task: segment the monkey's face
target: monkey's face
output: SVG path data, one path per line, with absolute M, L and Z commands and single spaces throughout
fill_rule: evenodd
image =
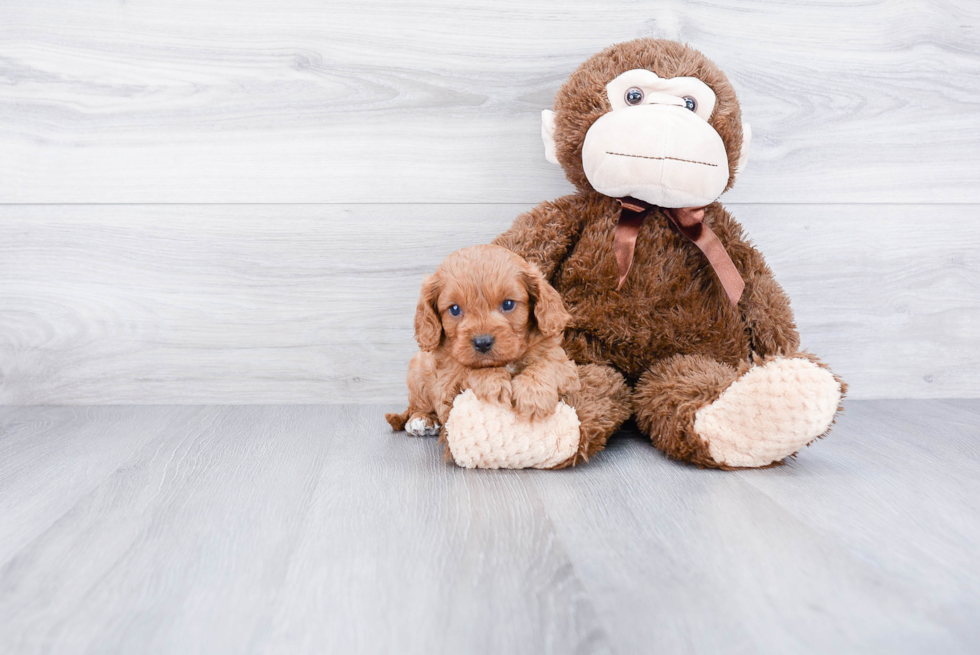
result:
M 614 46 L 590 58 L 572 76 L 556 96 L 556 112 L 546 111 L 542 113 L 546 158 L 562 165 L 571 181 L 581 189 L 591 189 L 611 197 L 631 196 L 658 206 L 672 208 L 705 206 L 718 198 L 732 183 L 745 162 L 750 136 L 748 125 L 743 125 L 735 93 L 724 74 L 696 50 L 675 42 L 651 39 L 640 39 Z
M 712 202 L 722 193 L 729 179 L 728 156 L 722 139 L 709 123 L 716 100 L 715 94 L 703 81 L 693 77 L 661 78 L 646 69 L 634 69 L 621 74 L 606 85 L 607 98 L 613 109 L 594 122 L 587 132 L 582 151 L 583 169 L 588 180 L 599 193 L 614 197 L 631 196 L 662 207 L 698 207 Z

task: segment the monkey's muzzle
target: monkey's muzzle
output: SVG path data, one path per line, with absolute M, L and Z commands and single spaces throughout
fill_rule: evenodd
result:
M 667 208 L 700 207 L 711 203 L 721 195 L 729 179 L 728 159 L 724 144 L 719 134 L 703 119 L 683 107 L 657 104 L 641 106 L 610 112 L 599 118 L 588 130 L 583 146 L 583 168 L 588 179 L 597 192 L 612 197 L 634 197 L 654 205 Z

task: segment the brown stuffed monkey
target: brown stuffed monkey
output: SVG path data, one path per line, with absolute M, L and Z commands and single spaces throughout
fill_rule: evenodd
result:
M 566 399 L 580 419 L 581 440 L 576 454 L 558 466 L 574 465 L 603 449 L 608 438 L 631 416 L 656 447 L 673 458 L 713 468 L 761 467 L 777 463 L 825 433 L 833 422 L 846 386 L 813 356 L 799 351 L 799 339 L 788 299 L 763 259 L 716 198 L 732 186 L 745 162 L 750 133 L 742 121 L 736 93 L 725 75 L 698 51 L 670 40 L 641 39 L 613 46 L 587 60 L 558 91 L 553 112 L 542 113 L 546 158 L 560 165 L 578 193 L 542 204 L 517 218 L 512 227 L 494 241 L 536 264 L 561 295 L 572 318 L 564 336 L 564 348 L 579 366 L 582 389 Z

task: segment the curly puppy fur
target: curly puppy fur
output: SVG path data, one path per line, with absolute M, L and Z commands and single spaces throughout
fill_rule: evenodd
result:
M 393 429 L 402 430 L 409 421 L 417 420 L 431 430 L 445 425 L 455 397 L 465 389 L 471 389 L 480 400 L 513 406 L 518 415 L 532 420 L 553 414 L 559 401 L 580 388 L 577 370 L 561 347 L 562 332 L 569 318 L 558 293 L 543 277 L 539 270 L 511 251 L 498 246 L 486 245 L 465 248 L 452 254 L 424 281 L 415 317 L 415 335 L 421 350 L 412 359 L 408 370 L 409 406 L 405 413 L 385 415 Z
M 733 307 L 703 254 L 674 228 L 663 210 L 655 208 L 644 223 L 637 238 L 632 269 L 621 291 L 616 290 L 618 271 L 612 236 L 621 214 L 617 200 L 595 193 L 582 168 L 582 146 L 589 127 L 610 108 L 604 85 L 627 70 L 645 68 L 662 77 L 693 76 L 705 82 L 718 97 L 710 122 L 725 143 L 731 171 L 727 187 L 733 184 L 743 139 L 740 110 L 736 94 L 724 73 L 693 48 L 671 41 L 641 39 L 611 47 L 591 58 L 572 74 L 555 97 L 556 156 L 579 193 L 544 203 L 517 218 L 511 228 L 492 242 L 510 249 L 537 266 L 561 295 L 570 316 L 563 346 L 577 364 L 594 366 L 588 375 L 616 379 L 621 374 L 635 390 L 633 400 L 617 390 L 602 398 L 571 403 L 581 416 L 600 415 L 608 419 L 583 442 L 583 458 L 601 450 L 609 436 L 634 412 L 640 428 L 669 456 L 705 467 L 727 468 L 712 459 L 693 429 L 694 415 L 748 370 L 755 357 L 814 357 L 799 353 L 799 338 L 788 299 L 760 254 L 746 239 L 741 227 L 717 201 L 706 207 L 704 221 L 720 239 L 747 284 L 738 306 Z M 605 403 L 600 409 L 589 402 Z

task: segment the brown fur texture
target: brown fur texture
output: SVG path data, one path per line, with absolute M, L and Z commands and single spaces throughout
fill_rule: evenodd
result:
M 411 419 L 421 419 L 429 429 L 445 425 L 455 397 L 465 389 L 472 389 L 479 399 L 513 406 L 519 415 L 532 420 L 554 413 L 559 400 L 580 389 L 577 369 L 561 348 L 562 332 L 569 318 L 559 295 L 536 268 L 511 251 L 498 246 L 486 245 L 466 248 L 451 254 L 423 284 L 415 319 L 416 338 L 421 350 L 412 359 L 408 370 L 409 406 L 405 413 L 385 415 L 394 430 L 402 430 Z M 484 352 L 477 347 L 480 339 L 492 339 L 492 345 Z
M 670 457 L 702 466 L 716 466 L 709 454 L 707 446 L 693 430 L 696 412 L 717 399 L 748 367 L 748 363 L 742 361 L 737 368 L 702 355 L 676 355 L 657 364 L 644 373 L 635 388 L 634 397 L 637 424 L 643 432 L 650 435 L 654 445 Z
M 573 405 L 581 417 L 602 416 L 583 442 L 583 458 L 602 449 L 610 435 L 634 412 L 639 426 L 668 456 L 703 466 L 725 468 L 712 460 L 693 428 L 695 412 L 713 401 L 749 368 L 755 358 L 804 356 L 816 362 L 814 356 L 799 354 L 799 338 L 788 299 L 760 254 L 746 239 L 741 227 L 717 201 L 707 206 L 704 221 L 722 242 L 747 285 L 737 307 L 733 307 L 703 254 L 674 228 L 662 209 L 656 207 L 643 224 L 637 239 L 633 266 L 622 289 L 617 291 L 617 264 L 613 248 L 613 233 L 621 212 L 617 200 L 595 193 L 582 170 L 582 144 L 589 126 L 610 109 L 604 85 L 627 70 L 645 67 L 662 77 L 695 76 L 705 82 L 718 97 L 710 122 L 726 145 L 731 171 L 728 186 L 732 185 L 742 143 L 741 116 L 736 94 L 724 74 L 695 49 L 670 41 L 641 39 L 609 48 L 586 61 L 561 88 L 555 100 L 557 157 L 579 193 L 543 203 L 521 216 L 493 243 L 509 248 L 537 266 L 561 295 L 570 316 L 563 346 L 577 364 L 597 367 L 589 371 L 590 378 L 618 379 L 619 374 L 636 389 L 632 401 L 612 381 L 608 396 L 583 398 Z

